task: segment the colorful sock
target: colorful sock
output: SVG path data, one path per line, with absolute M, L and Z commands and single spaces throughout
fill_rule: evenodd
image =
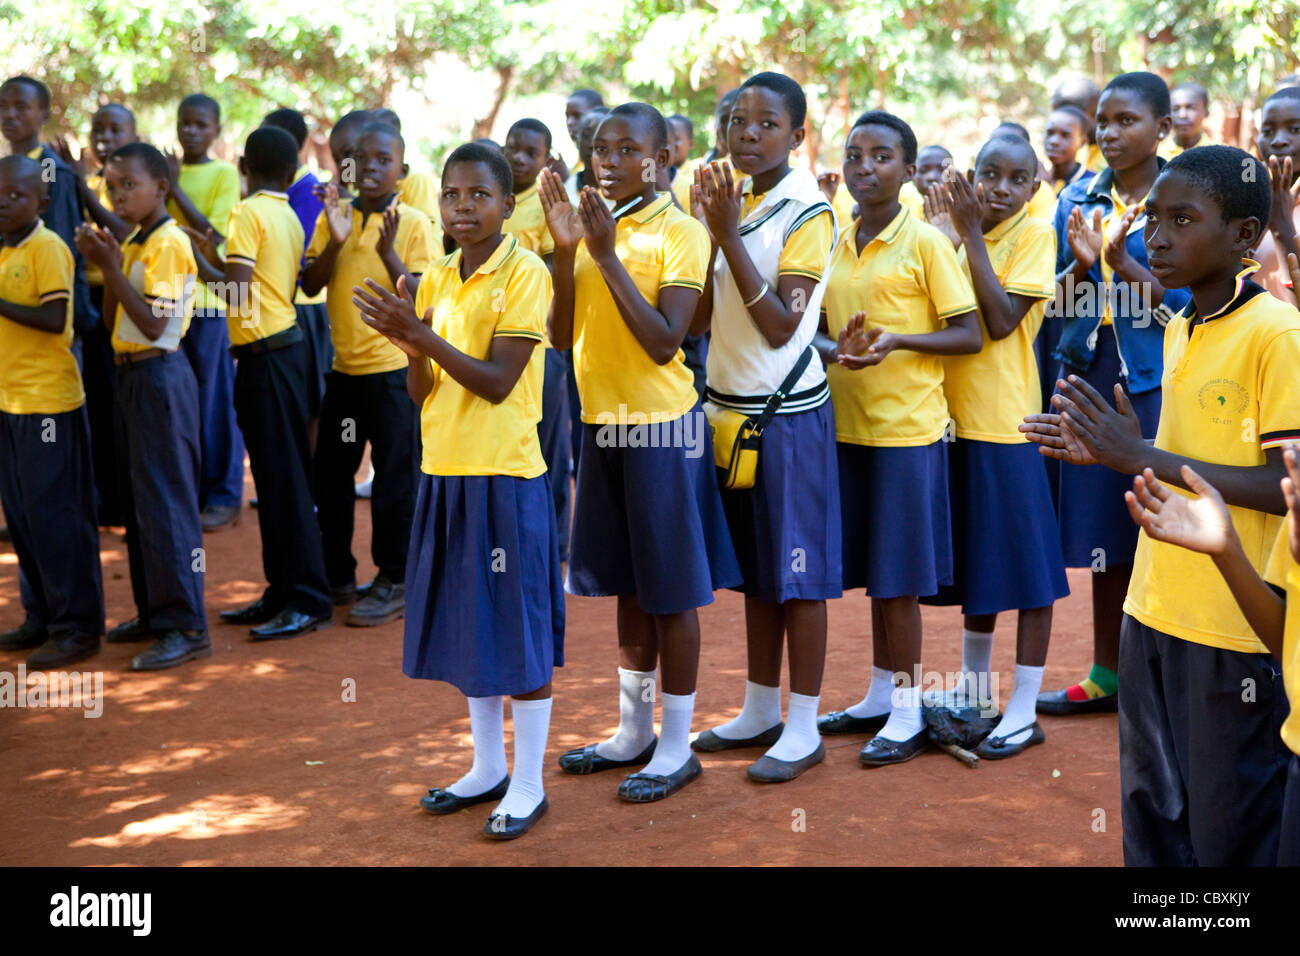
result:
M 713 729 L 713 733 L 728 739 L 741 740 L 755 736 L 781 723 L 780 700 L 780 688 L 760 684 L 747 680 L 744 702 L 741 714 L 733 720 Z
M 1068 701 L 1081 702 L 1111 695 L 1117 692 L 1117 673 L 1094 663 L 1088 676 L 1079 683 L 1066 689 L 1066 694 Z
M 644 769 L 645 773 L 667 776 L 679 770 L 692 756 L 690 745 L 690 730 L 696 694 L 676 695 L 665 693 L 661 695 L 662 704 L 661 727 L 658 743 L 651 761 Z
M 514 760 L 509 787 L 503 799 L 493 812 L 519 818 L 528 816 L 537 808 L 544 796 L 542 773 L 552 708 L 553 697 L 539 700 L 512 700 L 511 707 L 514 730 Z
M 616 733 L 609 739 L 598 744 L 596 752 L 601 756 L 614 760 L 629 760 L 641 753 L 651 742 L 654 736 L 654 671 L 646 672 L 633 671 L 618 667 L 620 692 L 620 721 Z
M 920 687 L 900 687 L 893 691 L 893 707 L 886 723 L 877 735 L 888 740 L 899 742 L 911 739 L 923 729 L 924 723 L 920 703 Z
M 470 772 L 445 789 L 457 796 L 464 797 L 478 796 L 499 785 L 508 773 L 504 743 L 504 731 L 503 696 L 467 698 L 470 715 L 474 752 L 474 759 Z
M 963 692 L 972 699 L 976 699 L 980 689 L 989 687 L 991 656 L 994 638 L 993 633 L 982 633 L 963 628 L 962 657 L 962 675 L 957 689 Z
M 891 709 L 891 697 L 893 690 L 893 672 L 873 666 L 868 691 L 863 700 L 847 708 L 847 713 L 854 718 L 867 718 L 889 713 Z
M 817 724 L 817 713 L 820 698 L 790 692 L 787 719 L 781 736 L 765 755 L 775 759 L 789 762 L 803 759 L 816 751 L 821 742 Z
M 1006 743 L 1017 744 L 1022 742 L 1030 736 L 1031 731 L 1027 729 L 1022 733 L 1016 733 L 1023 728 L 1030 728 L 1036 721 L 1036 699 L 1041 687 L 1044 667 L 1016 664 L 1014 682 L 1008 704 L 998 725 L 991 731 L 990 736 L 999 737 L 1014 734 Z

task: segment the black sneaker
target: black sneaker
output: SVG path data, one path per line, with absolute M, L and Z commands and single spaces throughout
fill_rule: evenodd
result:
M 130 669 L 134 671 L 149 671 L 167 669 L 189 661 L 211 656 L 211 645 L 207 632 L 203 631 L 190 636 L 180 631 L 168 631 L 159 635 L 151 647 L 132 659 Z
M 405 598 L 405 584 L 396 584 L 380 574 L 369 587 L 364 597 L 354 605 L 347 619 L 347 624 L 353 626 L 374 626 L 386 623 L 404 616 Z

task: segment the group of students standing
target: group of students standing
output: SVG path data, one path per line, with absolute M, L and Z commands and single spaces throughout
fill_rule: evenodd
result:
M 838 177 L 789 165 L 805 134 L 806 97 L 790 77 L 765 71 L 721 100 L 713 153 L 690 162 L 688 128 L 640 102 L 608 109 L 584 89 L 565 108 L 582 166 L 556 170 L 545 125 L 521 119 L 503 144 L 469 142 L 446 158 L 440 187 L 405 166 L 400 128 L 390 111 L 348 113 L 329 136 L 340 181 L 321 185 L 297 164 L 306 124 L 281 109 L 249 136 L 240 162 L 248 197 L 232 205 L 224 231 L 191 200 L 168 212 L 182 181 L 157 149 L 97 132 L 130 116 L 116 105 L 95 115 L 102 187 L 78 186 L 88 216 L 73 244 L 100 274 L 113 364 L 120 486 L 139 616 L 116 639 L 156 638 L 133 667 L 167 667 L 208 653 L 200 566 L 200 391 L 179 347 L 198 316 L 187 288 L 198 277 L 225 303 L 235 408 L 257 487 L 267 590 L 254 605 L 221 615 L 265 638 L 296 636 L 328 623 L 332 602 L 355 601 L 352 476 L 369 439 L 375 467 L 372 620 L 404 614 L 404 673 L 454 684 L 467 698 L 475 747 L 471 771 L 421 800 L 434 815 L 495 801 L 483 833 L 500 840 L 525 834 L 549 809 L 542 780 L 554 668 L 563 664 L 564 594 L 618 597 L 619 723 L 614 735 L 559 757 L 569 774 L 627 769 L 618 797 L 641 803 L 670 797 L 703 772 L 698 753 L 762 747 L 747 776 L 758 784 L 790 781 L 825 759 L 824 734 L 870 734 L 859 760 L 871 768 L 907 761 L 923 750 L 921 603 L 960 605 L 965 618 L 960 689 L 986 699 L 996 614 L 1018 611 L 1015 682 L 1001 720 L 977 750 L 988 759 L 1010 758 L 1045 739 L 1035 714 L 1119 709 L 1126 861 L 1133 863 L 1271 863 L 1300 855 L 1300 736 L 1281 681 L 1300 691 L 1295 634 L 1284 634 L 1280 597 L 1251 574 L 1293 584 L 1300 523 L 1287 545 L 1282 446 L 1300 436 L 1300 314 L 1285 280 L 1276 298 L 1248 278 L 1266 253 L 1265 274 L 1286 273 L 1300 137 L 1300 88 L 1284 87 L 1265 104 L 1259 147 L 1268 167 L 1239 149 L 1202 145 L 1195 110 L 1174 111 L 1165 81 L 1143 72 L 1056 90 L 1041 164 L 1024 128 L 1003 123 L 961 175 L 942 146 L 922 150 L 902 118 L 874 109 L 852 123 Z M 1 267 L 39 239 L 46 263 L 26 301 L 0 286 L 1 330 L 23 345 L 0 370 L 2 497 L 22 567 L 27 624 L 0 637 L 0 648 L 38 647 L 32 666 L 57 666 L 97 650 L 104 614 L 86 605 L 99 588 L 88 442 L 63 444 L 59 484 L 29 484 L 26 470 L 52 474 L 37 420 L 56 412 L 83 435 L 72 343 L 74 253 L 36 221 L 49 200 L 32 158 L 0 160 L 0 193 L 30 194 L 25 214 L 0 197 Z M 748 677 L 740 715 L 691 739 L 701 635 L 697 612 L 722 587 L 745 594 Z M 863 700 L 819 717 L 829 600 L 860 587 L 871 597 L 873 668 Z M 1054 601 L 1067 593 L 1065 566 L 1092 569 L 1096 666 L 1066 691 L 1040 693 Z M 706 434 L 705 420 L 736 414 L 763 421 L 753 484 L 730 482 L 695 442 L 644 438 Z M 215 102 L 187 98 L 178 131 L 187 156 L 206 145 L 187 109 L 220 124 Z M 56 410 L 29 372 L 58 362 L 66 394 Z M 11 99 L 41 98 L 34 79 L 0 86 L 0 119 Z M 512 697 L 514 766 L 504 750 L 504 696 Z M 791 692 L 783 720 L 779 685 L 788 647 Z M 45 513 L 56 486 L 64 502 L 57 524 Z M 77 560 L 79 587 L 50 562 Z

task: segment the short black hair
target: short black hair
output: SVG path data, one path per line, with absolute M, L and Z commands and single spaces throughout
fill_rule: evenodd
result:
M 549 151 L 552 144 L 552 135 L 548 127 L 542 122 L 534 118 L 523 118 L 512 124 L 507 133 L 507 138 L 517 130 L 525 130 L 541 135 L 546 145 L 545 149 Z
M 217 100 L 203 93 L 193 93 L 183 98 L 178 106 L 178 114 L 185 109 L 205 109 L 211 113 L 216 123 L 220 125 L 221 117 L 221 110 Z
M 739 88 L 728 90 L 719 99 L 715 111 L 715 116 L 720 114 L 725 110 L 729 109 L 734 105 L 735 101 L 739 94 Z
M 611 112 L 611 108 L 607 106 L 601 105 L 592 108 L 586 112 L 582 118 L 583 124 L 593 119 L 598 119 L 607 115 Z
M 0 85 L 0 89 L 16 85 L 24 85 L 34 91 L 42 109 L 48 112 L 51 106 L 51 97 L 48 87 L 40 81 L 28 75 L 21 74 L 7 79 Z
M 1153 115 L 1158 119 L 1169 115 L 1171 111 L 1169 89 L 1164 80 L 1154 73 L 1143 71 L 1136 71 L 1120 74 L 1111 79 L 1103 91 L 1120 90 L 1135 93 L 1151 110 Z
M 298 167 L 299 155 L 299 145 L 288 131 L 273 125 L 265 125 L 252 131 L 246 139 L 243 155 L 248 173 L 276 180 L 292 176 Z
M 990 138 L 999 136 L 999 130 L 1009 130 L 1027 142 L 1031 140 L 1028 130 L 1022 125 L 1018 123 L 1010 121 L 1003 121 L 998 124 Z
M 1030 141 L 1017 135 L 1005 134 L 996 133 L 981 147 L 976 157 L 974 165 L 978 172 L 981 161 L 991 149 L 1004 149 L 1021 152 L 1027 163 L 1029 169 L 1036 174 L 1038 170 L 1038 157 Z
M 654 140 L 654 149 L 658 151 L 667 147 L 668 139 L 667 125 L 663 116 L 654 106 L 641 102 L 628 102 L 615 107 L 610 112 L 610 116 L 626 117 L 636 121 L 645 123 L 649 128 Z
M 1187 90 L 1195 94 L 1201 101 L 1203 107 L 1208 111 L 1209 105 L 1208 89 L 1198 82 L 1189 80 L 1178 83 L 1170 89 L 1171 97 L 1173 93 L 1183 90 Z
M 106 112 L 114 111 L 123 114 L 130 124 L 133 129 L 136 127 L 136 118 L 132 110 L 123 104 L 114 102 L 100 106 L 92 115 L 92 118 Z
M 690 119 L 682 114 L 679 113 L 670 115 L 667 119 L 668 121 L 682 124 L 686 127 L 691 138 L 694 139 L 694 125 Z
M 375 121 L 373 115 L 369 110 L 355 110 L 347 113 L 337 120 L 331 130 L 331 136 L 349 131 L 355 127 L 364 127 Z
M 268 113 L 261 124 L 265 127 L 273 127 L 281 129 L 289 133 L 297 143 L 300 151 L 306 143 L 308 131 L 305 119 L 299 111 L 288 108 L 281 108 Z
M 137 159 L 143 163 L 150 177 L 156 179 L 171 180 L 170 169 L 167 159 L 156 147 L 144 142 L 134 142 L 122 146 L 117 149 L 108 157 L 107 162 L 126 161 Z
M 929 144 L 928 146 L 922 147 L 918 150 L 918 159 L 920 153 L 930 151 L 932 150 L 940 152 L 946 156 L 951 160 L 953 157 L 949 150 L 941 145 L 937 144 Z
M 382 136 L 394 141 L 399 145 L 404 159 L 405 142 L 399 130 L 390 124 L 376 121 L 372 120 L 359 130 L 356 141 L 358 145 L 364 140 L 376 136 Z
M 37 185 L 39 195 L 43 196 L 48 195 L 48 184 L 42 174 L 42 165 L 25 154 L 15 153 L 0 158 L 0 171 L 6 170 L 13 166 L 16 178 L 33 180 Z
M 766 89 L 780 96 L 791 121 L 792 128 L 798 128 L 804 125 L 807 109 L 806 98 L 801 86 L 794 80 L 780 73 L 765 71 L 751 76 L 742 83 L 738 92 L 755 87 Z
M 1219 207 L 1225 222 L 1238 218 L 1256 218 L 1265 228 L 1271 207 L 1271 185 L 1268 170 L 1257 158 L 1239 148 L 1221 145 L 1212 145 L 1186 150 L 1165 164 L 1158 177 L 1180 176 L 1206 193 Z
M 505 195 L 513 195 L 513 178 L 509 162 L 499 148 L 475 141 L 458 146 L 448 157 L 443 165 L 442 178 L 444 182 L 448 171 L 453 165 L 460 163 L 484 163 L 488 168 L 493 178 L 502 188 Z
M 586 88 L 582 88 L 571 93 L 568 99 L 581 99 L 588 103 L 588 108 L 595 106 L 605 105 L 601 94 L 594 90 Z
M 914 132 L 905 121 L 893 114 L 882 110 L 870 110 L 863 113 L 854 121 L 853 128 L 870 125 L 882 126 L 894 130 L 899 136 L 903 152 L 905 164 L 915 164 L 918 151 L 917 141 Z
M 1286 86 L 1278 89 L 1271 94 L 1265 101 L 1263 105 L 1266 106 L 1275 99 L 1300 100 L 1300 86 Z
M 494 149 L 502 153 L 502 146 L 490 138 L 482 137 L 472 141 L 473 143 Z
M 1075 121 L 1079 123 L 1081 131 L 1086 139 L 1094 124 L 1093 120 L 1083 110 L 1071 103 L 1064 103 L 1050 110 L 1051 113 L 1064 113 L 1072 117 Z
M 370 111 L 371 118 L 376 122 L 384 123 L 392 126 L 396 128 L 400 131 L 402 126 L 400 118 L 396 112 L 390 108 L 382 107 Z

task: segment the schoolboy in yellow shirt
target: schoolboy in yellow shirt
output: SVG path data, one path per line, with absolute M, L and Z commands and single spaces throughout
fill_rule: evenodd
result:
M 327 184 L 325 206 L 309 242 L 302 279 L 302 290 L 312 296 L 327 286 L 335 368 L 328 374 L 313 462 L 313 485 L 325 554 L 326 572 L 336 605 L 351 603 L 357 596 L 352 544 L 356 473 L 366 441 L 371 443 L 375 476 L 371 500 L 372 524 L 371 552 L 379 573 L 348 616 L 348 624 L 368 627 L 401 617 L 404 606 L 404 580 L 418 465 L 419 421 L 405 393 L 406 354 L 364 322 L 350 291 L 370 277 L 392 292 L 403 275 L 412 286 L 441 249 L 432 225 L 424 214 L 401 203 L 396 196 L 396 182 L 406 171 L 403 138 L 392 125 L 373 123 L 362 128 L 355 141 L 354 162 L 356 198 L 344 205 L 334 184 Z
M 1170 91 L 1172 127 L 1172 136 L 1165 141 L 1159 154 L 1168 161 L 1187 149 L 1214 144 L 1213 140 L 1204 128 L 1209 109 L 1209 96 L 1205 87 L 1195 81 L 1184 81 L 1173 86 Z
M 178 346 L 190 325 L 197 268 L 189 238 L 165 211 L 171 180 L 167 159 L 153 146 L 133 142 L 113 152 L 104 171 L 115 214 L 137 227 L 121 248 L 108 232 L 88 225 L 78 231 L 78 244 L 86 258 L 100 267 L 105 279 L 104 321 L 111 324 L 117 376 L 116 408 L 120 482 L 126 521 L 127 546 L 137 617 L 115 629 L 117 641 L 154 640 L 152 646 L 131 660 L 134 671 L 169 668 L 211 654 L 203 595 L 202 529 L 199 516 L 198 487 L 200 461 L 198 388 L 193 370 Z
M 831 257 L 818 346 L 826 365 L 835 415 L 840 488 L 854 491 L 841 497 L 844 588 L 865 588 L 872 601 L 874 662 L 871 681 L 865 698 L 845 711 L 825 715 L 819 722 L 830 733 L 880 729 L 859 754 L 862 764 L 873 767 L 910 760 L 925 746 L 919 683 L 921 629 L 918 596 L 936 593 L 940 585 L 953 583 L 945 433 L 950 419 L 943 391 L 943 356 L 975 353 L 982 340 L 974 295 L 948 238 L 900 203 L 899 189 L 916 174 L 917 147 L 914 133 L 902 119 L 882 111 L 870 111 L 857 118 L 847 141 L 842 174 L 861 211 Z M 905 538 L 913 545 L 900 551 L 896 543 Z M 893 694 L 897 674 L 906 684 Z
M 311 389 L 309 347 L 297 322 L 293 299 L 300 269 L 303 228 L 285 193 L 297 168 L 298 147 L 290 132 L 266 125 L 250 133 L 239 161 L 250 194 L 231 211 L 224 263 L 210 241 L 199 244 L 199 272 L 226 300 L 231 350 L 237 361 L 234 400 L 259 496 L 258 518 L 261 537 L 263 570 L 268 584 L 262 596 L 248 607 L 222 613 L 223 621 L 256 625 L 251 632 L 255 640 L 295 637 L 330 624 L 331 608 L 320 535 L 311 493 L 308 430 Z
M 0 159 L 0 463 L 0 499 L 26 587 L 20 589 L 25 619 L 19 627 L 0 633 L 0 650 L 36 649 L 25 662 L 32 669 L 62 667 L 97 654 L 104 629 L 104 608 L 90 446 L 81 379 L 73 353 L 72 292 L 75 272 L 72 252 L 38 217 L 50 200 L 40 164 L 23 154 Z
M 1058 384 L 1057 414 L 1030 416 L 1021 428 L 1052 457 L 1083 464 L 1098 462 L 1124 475 L 1145 474 L 1179 486 L 1189 483 L 1182 466 L 1191 466 L 1222 492 L 1249 563 L 1262 571 L 1277 537 L 1286 503 L 1278 491 L 1283 445 L 1300 435 L 1300 313 L 1248 279 L 1257 264 L 1243 258 L 1256 242 L 1270 211 L 1269 179 L 1261 163 L 1240 149 L 1213 145 L 1184 153 L 1164 165 L 1145 203 L 1145 241 L 1152 273 L 1162 284 L 1189 287 L 1193 303 L 1165 327 L 1161 412 L 1154 447 L 1143 440 L 1132 405 L 1119 385 L 1114 389 L 1118 410 L 1079 376 Z M 1276 735 L 1287 708 L 1276 665 L 1211 561 L 1142 534 L 1124 607 L 1120 656 L 1119 730 L 1125 863 L 1131 865 L 1271 865 L 1276 858 L 1286 761 Z M 1253 685 L 1253 697 L 1242 695 L 1243 680 Z

